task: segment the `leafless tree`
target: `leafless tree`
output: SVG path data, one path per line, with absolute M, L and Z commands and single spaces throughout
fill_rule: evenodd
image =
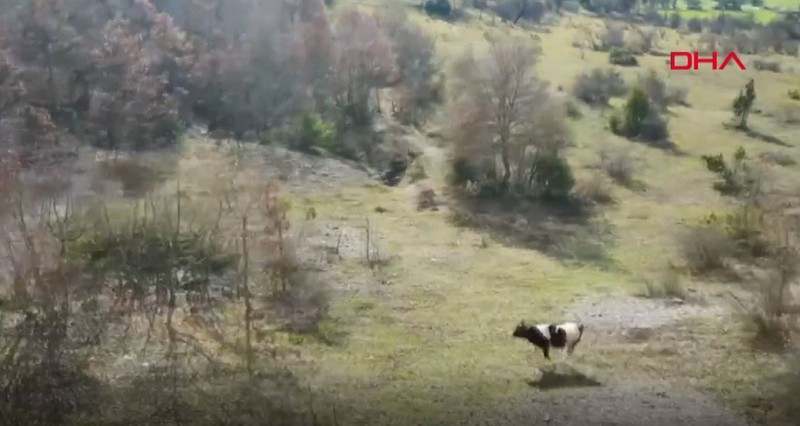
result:
M 454 73 L 460 77 L 453 83 L 453 91 L 456 95 L 451 106 L 453 139 L 456 143 L 456 155 L 458 160 L 467 162 L 480 169 L 488 178 L 496 181 L 503 188 L 508 188 L 511 183 L 523 183 L 525 172 L 534 153 L 546 151 L 555 155 L 568 141 L 568 133 L 563 121 L 563 109 L 548 95 L 547 86 L 536 78 L 534 71 L 538 50 L 527 43 L 513 39 L 494 43 L 486 59 L 478 59 L 470 52 L 458 59 Z

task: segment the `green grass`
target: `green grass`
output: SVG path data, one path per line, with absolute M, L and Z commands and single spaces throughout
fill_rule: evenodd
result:
M 757 23 L 768 23 L 782 15 L 774 11 L 770 10 L 744 11 L 727 11 L 723 12 L 711 9 L 699 10 L 690 10 L 682 9 L 677 12 L 685 19 L 690 19 L 695 18 L 707 20 L 711 20 L 716 19 L 719 15 L 724 14 L 724 15 L 739 18 L 746 18 L 751 15 Z
M 617 204 L 602 209 L 597 215 L 608 222 L 616 240 L 607 254 L 617 267 L 604 269 L 581 263 L 563 263 L 537 251 L 497 243 L 481 246 L 481 231 L 454 227 L 445 208 L 437 212 L 417 212 L 412 184 L 389 188 L 376 184 L 348 187 L 321 194 L 293 196 L 294 216 L 313 206 L 319 219 L 353 230 L 360 229 L 369 217 L 373 239 L 393 260 L 379 272 L 365 268 L 363 259 L 347 259 L 333 266 L 334 275 L 353 288 L 335 298 L 323 334 L 331 338 L 322 340 L 287 337 L 313 365 L 310 386 L 336 404 L 341 424 L 422 424 L 426 422 L 462 419 L 472 410 L 488 411 L 511 398 L 535 398 L 537 392 L 524 383 L 534 366 L 544 366 L 541 358 L 531 358 L 531 348 L 509 336 L 517 321 L 559 317 L 562 307 L 581 296 L 640 293 L 643 283 L 635 277 L 663 267 L 667 260 L 679 261 L 676 237 L 684 220 L 731 207 L 711 187 L 714 177 L 701 165 L 700 154 L 729 153 L 742 144 L 753 157 L 777 147 L 722 128 L 734 96 L 748 78 L 756 78 L 757 106 L 766 110 L 786 99 L 787 90 L 800 86 L 800 75 L 763 73 L 750 69 L 746 72 L 736 70 L 672 73 L 668 84 L 688 87 L 691 107 L 674 107 L 669 119 L 672 139 L 687 155 L 677 156 L 614 136 L 606 129 L 607 115 L 589 109 L 582 119 L 571 122 L 576 144 L 566 155 L 577 171 L 596 163 L 600 147 L 627 149 L 640 166 L 636 174 L 646 191 L 616 188 Z M 663 340 L 643 343 L 591 343 L 591 350 L 579 351 L 574 361 L 608 378 L 623 375 L 678 382 L 710 392 L 742 407 L 748 395 L 769 390 L 767 376 L 780 368 L 780 357 L 751 351 L 739 326 L 706 321 L 668 332 Z M 586 28 L 598 28 L 601 22 L 570 14 L 559 27 L 539 35 L 543 52 L 536 69 L 542 78 L 568 92 L 576 75 L 591 67 L 607 66 L 607 54 L 586 51 L 584 59 L 571 42 Z M 468 46 L 485 51 L 487 35 L 512 35 L 533 38 L 532 32 L 484 21 L 449 23 L 415 14 L 411 16 L 437 38 L 440 59 L 445 62 Z M 186 191 L 209 194 L 224 189 L 229 162 L 198 145 L 181 165 Z M 752 128 L 791 142 L 797 131 L 758 113 L 751 118 Z M 446 167 L 439 148 L 429 145 L 425 166 L 437 193 L 441 193 Z M 644 69 L 651 68 L 665 76 L 669 73 L 663 57 L 642 56 L 640 67 L 620 70 L 630 83 Z M 689 50 L 693 39 L 668 31 L 659 48 Z M 796 167 L 771 170 L 779 181 L 797 181 L 800 175 Z M 238 183 L 243 191 L 254 190 L 262 180 L 256 171 Z M 781 150 L 800 159 L 800 148 L 794 145 Z M 797 58 L 782 58 L 789 66 L 800 67 Z M 379 205 L 386 213 L 374 213 Z
M 764 0 L 765 7 L 773 9 L 788 10 L 786 11 L 792 10 L 796 11 L 800 5 L 796 0 Z M 703 0 L 701 3 L 702 9 L 712 11 L 717 4 L 715 0 Z M 687 3 L 682 0 L 677 3 L 680 9 L 687 9 Z M 745 2 L 745 6 L 749 6 L 749 2 Z
M 473 407 L 489 407 L 512 397 L 534 392 L 521 380 L 538 361 L 529 361 L 530 349 L 508 338 L 514 323 L 523 318 L 546 318 L 577 296 L 601 293 L 632 293 L 642 288 L 631 276 L 663 266 L 665 260 L 677 258 L 675 237 L 680 220 L 727 208 L 727 203 L 711 189 L 712 178 L 699 161 L 700 154 L 731 151 L 740 143 L 757 153 L 775 148 L 723 129 L 722 122 L 730 118 L 729 105 L 738 88 L 751 76 L 757 80 L 760 105 L 768 105 L 785 96 L 786 90 L 799 82 L 797 75 L 726 71 L 673 74 L 668 83 L 690 87 L 691 108 L 676 108 L 669 125 L 676 143 L 690 154 L 678 157 L 615 137 L 604 128 L 605 120 L 593 111 L 573 125 L 578 146 L 569 151 L 570 163 L 578 169 L 595 161 L 600 144 L 626 148 L 643 163 L 639 176 L 649 190 L 642 193 L 621 189 L 621 202 L 601 213 L 611 222 L 617 242 L 611 253 L 620 270 L 604 271 L 593 267 L 562 264 L 538 252 L 495 244 L 480 249 L 478 232 L 452 228 L 444 212 L 416 213 L 407 191 L 400 188 L 384 193 L 356 189 L 313 200 L 318 209 L 333 218 L 361 217 L 375 205 L 387 207 L 391 213 L 373 218 L 373 225 L 397 259 L 386 272 L 397 277 L 391 287 L 372 301 L 374 308 L 364 311 L 344 302 L 333 311 L 347 328 L 351 339 L 345 348 L 310 350 L 311 356 L 326 369 L 345 371 L 319 377 L 318 388 L 334 388 L 351 397 L 359 413 L 371 406 L 389 424 L 458 417 Z M 691 333 L 697 337 L 683 353 L 658 352 L 653 345 L 620 344 L 585 352 L 576 361 L 610 376 L 628 369 L 653 379 L 687 380 L 690 386 L 711 392 L 740 407 L 751 392 L 766 386 L 762 379 L 781 365 L 777 357 L 749 351 L 743 332 L 736 328 L 719 337 L 720 323 L 705 323 Z M 606 66 L 605 54 L 586 52 L 584 61 L 570 45 L 582 25 L 593 25 L 597 22 L 570 16 L 574 28 L 561 27 L 541 36 L 543 53 L 538 65 L 540 75 L 551 83 L 569 88 L 576 74 L 590 66 Z M 440 54 L 445 60 L 460 52 L 465 45 L 485 46 L 487 34 L 527 35 L 523 30 L 491 26 L 488 21 L 454 24 L 418 17 L 428 31 L 439 36 Z M 643 67 L 622 71 L 630 82 L 641 69 L 652 68 L 665 74 L 664 58 L 642 57 Z M 756 115 L 752 124 L 771 134 L 787 136 L 791 130 Z M 689 43 L 671 32 L 662 44 L 669 46 Z M 407 412 L 408 403 L 420 409 L 414 413 Z M 791 147 L 791 155 L 800 156 L 798 147 Z

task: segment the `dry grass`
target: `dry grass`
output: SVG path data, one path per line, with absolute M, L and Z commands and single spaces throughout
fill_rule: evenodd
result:
M 300 366 L 314 389 L 335 399 L 340 424 L 417 424 L 434 419 L 453 424 L 477 407 L 486 410 L 513 397 L 537 397 L 521 377 L 528 377 L 532 365 L 529 348 L 515 346 L 510 337 L 510 327 L 534 309 L 539 317 L 557 316 L 563 306 L 581 295 L 626 293 L 640 290 L 628 276 L 644 274 L 683 252 L 698 263 L 692 269 L 703 270 L 720 265 L 720 255 L 728 246 L 717 236 L 698 233 L 681 244 L 673 237 L 681 229 L 677 222 L 727 207 L 725 202 L 711 187 L 712 177 L 698 159 L 699 155 L 730 151 L 730 146 L 749 145 L 756 155 L 776 148 L 740 133 L 724 131 L 720 124 L 730 118 L 729 104 L 747 77 L 757 78 L 758 105 L 765 107 L 786 99 L 786 92 L 800 83 L 798 74 L 767 74 L 751 69 L 720 72 L 705 70 L 669 74 L 668 81 L 689 90 L 692 107 L 675 107 L 670 122 L 670 136 L 687 155 L 678 156 L 622 140 L 605 129 L 606 120 L 599 111 L 587 111 L 582 119 L 570 123 L 576 144 L 565 152 L 573 168 L 596 165 L 598 147 L 605 143 L 624 149 L 644 165 L 636 174 L 648 191 L 616 191 L 616 203 L 603 211 L 616 240 L 610 255 L 619 266 L 615 270 L 562 262 L 537 251 L 500 244 L 480 246 L 481 232 L 454 226 L 447 211 L 419 213 L 406 188 L 348 185 L 331 190 L 292 194 L 291 201 L 315 209 L 317 220 L 348 232 L 340 251 L 361 253 L 364 218 L 368 216 L 376 244 L 394 259 L 377 271 L 366 268 L 360 255 L 344 256 L 330 267 L 337 291 L 321 332 L 337 336 L 338 346 L 311 339 L 296 347 L 315 367 Z M 575 361 L 606 373 L 657 380 L 667 377 L 710 392 L 743 406 L 747 396 L 765 389 L 764 377 L 781 366 L 776 355 L 750 352 L 737 325 L 721 333 L 719 323 L 702 322 L 670 329 L 661 340 L 641 345 L 588 341 L 591 351 L 579 352 Z M 262 169 L 242 164 L 243 172 L 234 176 L 231 159 L 193 141 L 178 167 L 186 196 L 215 204 L 214 195 L 229 189 L 232 181 L 239 192 L 252 190 L 263 178 Z M 570 88 L 581 71 L 607 65 L 607 54 L 570 47 L 584 27 L 598 27 L 598 21 L 571 14 L 562 25 L 540 35 L 543 53 L 536 70 L 554 86 Z M 437 38 L 439 59 L 446 62 L 471 44 L 479 51 L 487 47 L 486 36 L 534 35 L 522 29 L 475 20 L 450 23 L 415 14 L 411 17 Z M 751 127 L 788 141 L 795 130 L 755 115 Z M 690 50 L 691 37 L 668 31 L 658 44 L 662 50 Z M 444 187 L 445 162 L 435 160 L 426 170 L 436 187 Z M 664 57 L 642 56 L 642 68 L 665 69 Z M 290 333 L 276 334 L 277 343 L 289 346 L 298 339 Z M 621 69 L 623 78 L 635 82 L 639 69 Z M 679 285 L 667 280 L 661 284 L 665 292 L 678 292 Z M 787 168 L 783 178 L 796 178 L 798 173 Z M 785 147 L 791 155 L 798 155 L 797 146 Z M 174 193 L 174 179 L 163 186 Z M 375 206 L 382 206 L 386 213 L 373 214 Z
M 341 217 L 359 213 L 359 207 L 378 203 L 389 206 L 393 214 L 381 216 L 381 225 L 400 259 L 394 267 L 401 285 L 393 286 L 394 301 L 375 299 L 377 308 L 365 319 L 341 307 L 342 322 L 350 324 L 352 336 L 362 336 L 350 343 L 346 353 L 316 352 L 321 363 L 342 372 L 320 379 L 329 386 L 342 384 L 391 410 L 412 403 L 421 408 L 420 418 L 444 411 L 440 405 L 426 402 L 438 393 L 424 391 L 435 382 L 462 389 L 477 387 L 482 391 L 458 393 L 459 402 L 489 404 L 512 394 L 530 392 L 514 378 L 529 366 L 525 351 L 510 351 L 506 339 L 508 320 L 524 317 L 530 309 L 527 297 L 535 298 L 542 317 L 575 294 L 634 290 L 618 288 L 614 282 L 628 282 L 616 274 L 560 264 L 538 253 L 494 244 L 481 250 L 475 246 L 480 237 L 469 229 L 454 230 L 443 215 L 404 216 L 404 204 L 392 194 L 366 194 L 357 189 L 340 196 L 314 200 L 319 207 Z M 606 120 L 596 111 L 587 110 L 582 119 L 571 123 L 577 145 L 566 152 L 573 167 L 596 165 L 598 147 L 605 143 L 628 152 L 642 165 L 636 174 L 648 191 L 617 191 L 615 204 L 604 212 L 614 230 L 616 244 L 611 254 L 623 270 L 644 274 L 662 265 L 665 257 L 679 257 L 684 248 L 674 237 L 682 229 L 677 222 L 726 208 L 726 203 L 711 187 L 713 178 L 698 160 L 699 155 L 730 151 L 730 147 L 746 143 L 756 154 L 776 149 L 773 145 L 757 142 L 742 133 L 721 131 L 721 123 L 731 118 L 730 103 L 747 77 L 757 78 L 758 105 L 764 108 L 786 98 L 787 91 L 800 83 L 797 76 L 787 73 L 763 75 L 751 67 L 746 71 L 713 72 L 709 70 L 668 74 L 665 79 L 671 86 L 687 88 L 692 106 L 675 106 L 670 117 L 670 136 L 687 155 L 677 156 L 619 140 L 604 128 Z M 640 347 L 602 347 L 577 361 L 611 371 L 623 364 L 648 377 L 692 377 L 692 382 L 731 401 L 740 401 L 762 385 L 760 371 L 773 371 L 776 360 L 772 355 L 741 356 L 746 347 L 744 334 L 737 329 L 726 334 L 714 352 L 689 366 L 678 353 L 660 353 L 654 344 L 643 357 Z M 543 54 L 537 68 L 541 77 L 570 91 L 577 75 L 593 67 L 606 66 L 607 54 L 571 47 L 584 28 L 599 28 L 598 21 L 570 15 L 566 24 L 540 36 Z M 467 44 L 483 50 L 488 36 L 525 35 L 523 30 L 477 22 L 450 24 L 422 19 L 425 29 L 439 35 L 438 50 L 443 59 L 459 54 Z M 697 236 L 685 249 L 700 254 L 699 269 L 721 264 L 713 249 L 718 238 Z M 664 57 L 642 56 L 640 69 L 619 69 L 627 82 L 635 82 L 641 69 L 666 69 Z M 689 50 L 694 38 L 667 31 L 658 44 L 661 50 Z M 690 332 L 699 337 L 690 353 L 719 338 L 718 325 L 709 323 Z M 751 125 L 788 141 L 792 130 L 754 115 Z M 383 391 L 370 395 L 367 378 L 383 370 Z M 374 354 L 369 362 L 364 361 L 363 351 Z M 675 339 L 679 339 L 689 329 L 678 329 Z M 797 155 L 797 148 L 789 147 L 788 155 Z M 525 272 L 536 268 L 534 278 Z M 418 341 L 426 344 L 411 349 Z
M 760 155 L 760 158 L 764 161 L 769 164 L 773 164 L 785 167 L 793 166 L 797 164 L 797 160 L 788 153 L 780 151 L 772 151 L 770 152 L 765 152 Z
M 614 180 L 617 184 L 625 186 L 631 186 L 634 181 L 635 166 L 633 160 L 627 150 L 618 149 L 616 150 L 601 149 L 599 153 L 600 162 L 600 166 L 610 178 Z
M 671 267 L 667 267 L 654 278 L 645 280 L 645 292 L 644 296 L 650 298 L 663 298 L 667 297 L 674 298 L 685 298 L 687 293 L 682 281 L 681 275 Z
M 613 190 L 607 180 L 602 176 L 598 174 L 594 174 L 578 180 L 573 190 L 576 195 L 583 199 L 599 204 L 610 204 L 614 202 Z
M 407 424 L 433 419 L 456 421 L 478 407 L 485 410 L 509 398 L 532 395 L 530 387 L 518 378 L 527 376 L 532 365 L 527 347 L 517 349 L 509 339 L 510 326 L 530 314 L 534 299 L 538 316 L 547 317 L 578 296 L 600 293 L 624 293 L 642 290 L 617 271 L 564 263 L 538 252 L 501 244 L 481 245 L 482 232 L 453 225 L 450 218 L 456 214 L 462 222 L 475 223 L 475 218 L 458 210 L 419 213 L 407 190 L 355 186 L 307 198 L 320 217 L 348 229 L 360 229 L 366 215 L 387 249 L 396 259 L 383 270 L 392 285 L 382 285 L 356 261 L 345 260 L 335 266 L 351 290 L 333 301 L 331 325 L 347 336 L 339 347 L 307 342 L 301 349 L 315 362 L 318 373 L 312 377 L 315 389 L 337 389 L 342 423 Z M 698 159 L 699 155 L 730 151 L 731 145 L 748 144 L 756 155 L 776 147 L 751 140 L 742 133 L 722 131 L 721 123 L 730 118 L 729 104 L 747 77 L 757 77 L 758 105 L 765 106 L 786 98 L 787 90 L 798 85 L 798 77 L 789 73 L 771 74 L 767 80 L 757 70 L 675 72 L 665 78 L 671 85 L 688 88 L 692 107 L 676 106 L 670 119 L 671 138 L 688 155 L 677 156 L 624 141 L 607 132 L 602 112 L 587 110 L 581 120 L 570 122 L 577 145 L 566 150 L 572 168 L 596 165 L 598 147 L 606 143 L 628 152 L 642 164 L 636 176 L 649 190 L 615 192 L 616 203 L 603 211 L 614 232 L 615 244 L 610 253 L 620 270 L 642 275 L 662 265 L 665 257 L 679 257 L 683 247 L 673 237 L 682 229 L 677 222 L 725 208 L 726 202 L 710 187 L 713 179 Z M 629 377 L 690 379 L 692 384 L 739 404 L 763 385 L 763 374 L 779 366 L 774 355 L 749 353 L 739 328 L 721 336 L 717 322 L 676 328 L 664 341 L 643 346 L 592 342 L 593 350 L 580 353 L 574 361 L 612 374 L 624 371 Z M 588 69 L 607 65 L 607 54 L 570 47 L 584 27 L 598 27 L 598 21 L 571 15 L 565 24 L 539 35 L 543 53 L 536 70 L 543 79 L 570 92 L 577 75 Z M 412 14 L 412 18 L 437 38 L 438 57 L 444 62 L 460 54 L 467 45 L 484 52 L 489 38 L 512 35 L 531 37 L 524 29 L 491 24 L 488 19 L 449 23 Z M 692 39 L 668 30 L 658 46 L 664 50 L 690 50 Z M 752 126 L 787 140 L 792 131 L 755 115 Z M 437 187 L 443 186 L 446 163 L 433 161 L 426 170 Z M 642 68 L 665 69 L 664 57 L 642 56 Z M 715 255 L 702 255 L 699 269 L 720 264 Z M 640 69 L 620 69 L 627 82 L 635 82 Z M 709 251 L 699 236 L 686 250 Z M 684 355 L 702 351 L 705 355 L 688 364 Z M 379 216 L 370 213 L 378 204 L 387 210 Z M 661 284 L 676 293 L 677 285 Z M 688 333 L 696 337 L 690 342 L 684 339 Z

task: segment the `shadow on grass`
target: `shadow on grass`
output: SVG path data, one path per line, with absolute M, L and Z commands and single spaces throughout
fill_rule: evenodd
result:
M 455 204 L 451 206 L 451 220 L 457 226 L 468 227 L 488 232 L 494 240 L 504 244 L 536 250 L 563 262 L 573 262 L 591 264 L 604 268 L 611 269 L 616 265 L 608 252 L 614 243 L 614 236 L 609 222 L 594 217 L 594 208 L 592 204 L 576 199 L 561 201 L 542 201 L 513 199 L 509 197 L 477 198 L 461 195 L 453 197 Z
M 759 140 L 768 143 L 784 147 L 792 147 L 792 145 L 775 136 L 766 134 L 758 131 L 751 128 L 742 128 L 736 125 L 729 123 L 723 123 L 723 127 L 729 130 L 733 131 L 737 131 L 742 133 L 751 138 Z
M 664 153 L 678 157 L 683 157 L 688 156 L 688 153 L 680 148 L 673 140 L 667 139 L 656 141 L 646 140 L 638 137 L 629 139 L 630 141 L 638 143 L 653 148 L 658 149 L 664 152 Z
M 571 368 L 555 368 L 551 370 L 543 370 L 541 375 L 536 379 L 527 381 L 527 385 L 543 390 L 549 390 L 565 388 L 586 387 L 598 387 L 603 385 L 599 381 L 580 372 Z
M 784 147 L 790 147 L 793 146 L 780 139 L 774 136 L 762 133 L 752 129 L 747 129 L 742 131 L 749 137 L 760 140 L 764 142 L 773 144 L 778 145 Z

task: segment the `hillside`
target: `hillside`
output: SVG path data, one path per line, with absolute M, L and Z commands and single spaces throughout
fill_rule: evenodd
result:
M 245 58 L 254 45 L 236 42 L 234 25 L 205 27 L 162 2 L 139 1 L 152 16 L 117 5 L 126 21 L 89 27 L 54 73 L 82 71 L 73 61 L 97 61 L 85 90 L 100 105 L 82 110 L 72 91 L 47 89 L 79 86 L 47 78 L 48 62 L 11 29 L 0 35 L 0 139 L 8 149 L 2 174 L 4 255 L 0 424 L 388 424 L 696 425 L 797 424 L 798 357 L 794 340 L 767 347 L 755 338 L 797 336 L 796 228 L 792 220 L 798 197 L 800 100 L 800 59 L 770 43 L 759 27 L 702 33 L 601 16 L 582 10 L 545 13 L 541 21 L 514 24 L 464 6 L 458 19 L 439 19 L 413 7 L 343 1 L 325 10 L 317 1 L 300 2 L 291 19 L 257 22 L 241 30 L 246 41 L 261 28 L 282 28 L 275 44 L 275 63 Z M 537 322 L 580 321 L 587 332 L 571 358 L 546 360 L 537 348 L 511 335 L 522 319 Z M 493 106 L 503 69 L 520 77 L 520 110 L 510 114 L 515 180 L 523 187 L 497 185 L 504 166 L 494 148 L 504 141 L 499 122 L 475 114 Z M 748 69 L 669 71 L 667 52 L 730 48 L 731 42 Z M 638 84 L 651 108 L 643 121 L 660 119 L 669 134 L 652 140 L 626 128 Z M 743 127 L 731 105 L 752 78 L 757 95 Z M 591 80 L 581 89 L 579 76 L 597 68 L 615 70 L 613 82 Z M 612 49 L 635 50 L 636 67 L 609 64 Z M 67 34 L 57 19 L 59 11 L 38 22 L 47 34 Z M 480 171 L 459 185 L 454 167 L 461 159 Z M 719 154 L 728 162 L 728 181 L 702 158 Z M 563 167 L 575 181 L 561 195 L 557 174 L 539 175 Z M 403 58 L 420 51 L 431 63 L 403 68 Z M 38 153 L 61 153 L 70 160 L 38 163 Z M 337 52 L 326 77 L 319 72 L 328 52 Z M 665 88 L 664 108 L 654 112 L 659 83 Z M 117 83 L 131 90 L 124 103 L 116 99 Z M 720 190 L 717 182 L 739 185 L 736 196 Z M 743 161 L 732 160 L 738 146 L 747 151 Z M 72 112 L 76 126 L 55 113 Z M 530 152 L 553 154 L 549 164 Z M 740 54 L 739 45 L 761 46 Z M 173 133 L 172 120 L 186 125 Z

